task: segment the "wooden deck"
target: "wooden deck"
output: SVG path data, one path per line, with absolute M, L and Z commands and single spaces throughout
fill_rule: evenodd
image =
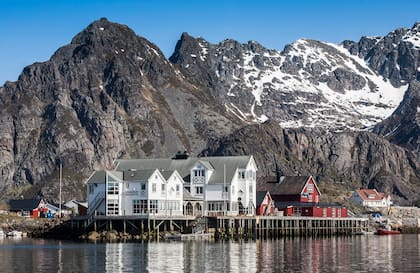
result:
M 115 230 L 126 233 L 135 234 L 154 234 L 157 236 L 171 232 L 176 232 L 183 233 L 200 230 L 205 234 L 212 234 L 215 239 L 232 238 L 273 238 L 303 236 L 322 236 L 345 235 L 353 235 L 362 234 L 368 230 L 368 218 L 334 218 L 312 217 L 268 216 L 239 216 L 233 217 L 229 216 L 203 217 L 181 216 L 175 217 L 148 215 L 150 216 L 100 216 L 82 217 L 76 217 L 71 219 L 71 224 L 72 228 L 86 233 L 90 231 L 104 231 Z M 184 236 L 184 240 L 188 240 L 188 236 Z

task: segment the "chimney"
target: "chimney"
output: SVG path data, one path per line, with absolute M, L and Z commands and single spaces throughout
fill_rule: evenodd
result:
M 188 159 L 189 155 L 190 154 L 186 151 L 180 152 L 182 151 L 178 151 L 177 153 L 172 159 L 178 160 L 183 159 Z

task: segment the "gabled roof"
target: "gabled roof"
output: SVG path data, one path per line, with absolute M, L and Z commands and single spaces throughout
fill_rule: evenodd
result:
M 14 200 L 10 200 L 9 204 L 10 206 L 10 210 L 13 211 L 22 211 L 20 210 L 29 211 L 38 208 L 42 199 L 16 199 Z
M 175 159 L 140 159 L 120 160 L 116 160 L 116 171 L 137 170 L 144 170 L 157 169 L 166 171 L 171 170 L 177 170 L 180 175 L 185 181 L 189 181 L 190 170 L 198 163 L 200 163 L 207 168 L 214 171 L 208 183 L 211 184 L 223 183 L 225 178 L 227 183 L 232 180 L 235 173 L 238 168 L 245 169 L 252 157 L 253 156 L 222 156 L 220 157 L 205 157 L 197 158 Z
M 306 184 L 311 177 L 315 182 L 312 176 L 282 176 L 279 181 L 273 182 L 267 182 L 258 184 L 258 191 L 269 191 L 271 195 L 296 195 L 301 194 Z M 316 184 L 314 182 L 316 188 Z M 318 191 L 319 193 L 319 188 Z
M 257 191 L 256 194 L 256 206 L 260 206 L 266 196 L 266 195 L 270 195 L 270 193 L 266 191 Z
M 365 201 L 378 201 L 382 200 L 385 196 L 385 194 L 383 193 L 377 192 L 376 189 L 359 189 L 355 191 L 357 192 L 357 193 L 360 197 L 362 199 Z

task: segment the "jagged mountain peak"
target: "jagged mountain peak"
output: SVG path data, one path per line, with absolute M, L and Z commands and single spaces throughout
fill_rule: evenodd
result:
M 408 30 L 392 34 L 387 38 L 361 38 L 362 42 L 337 45 L 309 39 L 300 39 L 289 45 L 282 51 L 270 50 L 254 41 L 243 43 L 230 39 L 215 44 L 183 33 L 169 62 L 155 45 L 137 35 L 126 26 L 100 19 L 94 22 L 74 37 L 71 43 L 59 49 L 49 61 L 27 66 L 16 83 L 9 83 L 0 89 L 0 168 L 0 190 L 5 194 L 16 185 L 45 190 L 51 197 L 57 189 L 54 184 L 58 159 L 64 163 L 68 193 L 79 187 L 92 169 L 109 167 L 115 158 L 128 157 L 170 157 L 178 150 L 187 150 L 194 154 L 201 152 L 212 140 L 216 140 L 247 124 L 263 127 L 265 121 L 283 127 L 314 127 L 318 130 L 300 129 L 277 129 L 272 132 L 280 135 L 291 134 L 283 143 L 272 137 L 268 145 L 291 146 L 294 140 L 303 140 L 302 145 L 316 143 L 321 136 L 329 135 L 321 141 L 320 151 L 328 151 L 326 158 L 337 162 L 337 169 L 355 164 L 363 171 L 371 166 L 370 159 L 376 148 L 366 145 L 368 154 L 360 160 L 359 140 L 368 144 L 377 140 L 370 138 L 352 138 L 355 144 L 344 152 L 334 147 L 347 147 L 348 138 L 359 133 L 346 134 L 349 128 L 364 128 L 384 119 L 396 108 L 404 93 L 405 84 L 400 83 L 401 88 L 392 87 L 388 76 L 390 72 L 401 71 L 393 80 L 408 80 L 413 78 L 411 67 L 418 67 L 418 51 L 407 42 L 399 42 L 396 52 L 392 44 L 398 35 L 407 35 Z M 259 142 L 261 138 L 258 131 L 250 130 L 243 138 Z M 299 160 L 313 160 L 308 154 L 316 155 L 318 151 L 304 150 Z M 330 136 L 346 128 L 339 141 L 331 145 Z M 270 161 L 274 153 L 261 157 L 261 149 L 251 150 L 259 155 L 260 160 Z M 344 161 L 336 158 L 346 153 L 352 153 L 351 161 Z M 370 175 L 365 179 L 354 172 L 350 179 L 372 181 Z M 325 167 L 313 163 L 313 172 L 322 172 Z M 246 141 L 232 137 L 232 140 L 247 145 Z M 296 165 L 292 155 L 284 160 L 292 160 L 292 165 Z M 404 57 L 396 60 L 393 54 Z
M 268 50 L 254 41 L 243 44 L 233 40 L 226 40 L 214 45 L 199 39 L 195 40 L 190 37 L 189 42 L 177 47 L 176 53 L 170 58 L 188 78 L 197 83 L 204 83 L 211 88 L 211 92 L 225 104 L 226 110 L 233 113 L 243 120 L 249 122 L 262 122 L 268 119 L 277 120 L 282 126 L 289 127 L 305 126 L 310 127 L 320 126 L 330 128 L 362 128 L 372 125 L 390 115 L 401 100 L 405 89 L 395 88 L 375 71 L 369 67 L 368 62 L 349 53 L 344 47 L 311 39 L 300 39 L 285 47 L 284 51 Z

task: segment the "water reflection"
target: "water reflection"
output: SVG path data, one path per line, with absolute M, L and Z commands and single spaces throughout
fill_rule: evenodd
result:
M 366 272 L 420 272 L 420 237 L 416 235 L 402 235 L 400 236 L 365 236 L 322 238 L 301 238 L 277 240 L 267 240 L 247 242 L 197 242 L 191 241 L 181 242 L 107 243 L 75 243 L 40 240 L 23 239 L 17 240 L 6 239 L 0 240 L 0 272 L 184 272 Z

